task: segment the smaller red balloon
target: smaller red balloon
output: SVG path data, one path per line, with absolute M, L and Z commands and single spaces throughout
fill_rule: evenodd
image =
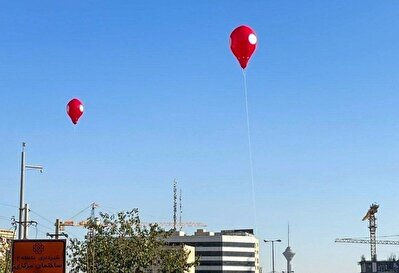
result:
M 248 26 L 242 25 L 233 30 L 230 36 L 230 47 L 232 52 L 235 56 L 239 62 L 241 67 L 244 69 L 246 68 L 249 61 L 256 48 L 257 42 L 257 37 L 254 31 Z
M 78 121 L 81 116 L 82 116 L 84 109 L 82 102 L 79 99 L 75 98 L 68 102 L 66 109 L 67 113 L 71 119 L 71 121 L 75 124 L 77 124 Z

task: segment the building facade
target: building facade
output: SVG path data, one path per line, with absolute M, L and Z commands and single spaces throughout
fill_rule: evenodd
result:
M 195 272 L 200 273 L 259 273 L 260 264 L 259 261 L 259 242 L 255 237 L 252 229 L 240 230 L 223 230 L 220 232 L 209 232 L 199 229 L 192 235 L 186 235 L 182 232 L 177 232 L 167 240 L 172 244 L 185 244 L 195 247 L 195 253 L 199 260 L 199 266 L 197 266 Z
M 359 263 L 359 264 L 361 268 L 361 273 L 399 273 L 399 261 L 394 260 L 386 261 L 368 261 L 364 260 L 360 262 Z
M 14 230 L 4 229 L 0 229 L 0 238 L 3 239 L 15 239 L 16 235 L 15 237 L 15 232 Z

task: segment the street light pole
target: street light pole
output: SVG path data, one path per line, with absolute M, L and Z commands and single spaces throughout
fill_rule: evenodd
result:
M 23 209 L 24 203 L 24 187 L 25 167 L 25 148 L 26 144 L 24 141 L 22 144 L 21 164 L 21 171 L 20 190 L 20 196 L 19 215 L 19 219 L 18 226 L 19 224 L 18 235 L 18 239 L 21 239 L 23 231 L 22 233 L 23 222 L 22 224 L 23 217 L 23 213 L 24 207 Z
M 22 237 L 24 233 L 24 237 L 23 239 L 27 239 L 27 231 L 26 233 L 27 225 L 27 219 L 23 216 L 25 208 L 24 199 L 24 191 L 25 177 L 25 173 L 26 169 L 34 169 L 39 170 L 42 174 L 43 170 L 43 167 L 39 165 L 27 165 L 26 162 L 25 151 L 26 143 L 24 142 L 22 143 L 21 164 L 21 169 L 20 190 L 20 198 L 19 215 L 19 219 L 18 223 L 19 227 L 18 232 L 18 239 L 22 239 Z
M 274 258 L 275 254 L 274 256 L 274 243 L 277 242 L 281 242 L 281 240 L 279 239 L 275 240 L 264 240 L 265 243 L 271 242 L 272 250 L 272 273 L 275 273 Z

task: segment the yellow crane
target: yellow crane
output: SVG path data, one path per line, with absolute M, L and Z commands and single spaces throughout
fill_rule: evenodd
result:
M 185 227 L 206 227 L 207 225 L 203 223 L 199 222 L 179 222 L 178 225 L 180 228 Z M 175 230 L 176 226 L 176 223 L 174 222 L 153 222 L 155 224 L 157 224 L 162 227 L 173 227 Z M 142 225 L 148 225 L 152 223 L 152 222 L 145 222 L 141 222 Z
M 47 233 L 47 236 L 54 237 L 55 237 L 56 240 L 60 236 L 68 237 L 68 235 L 62 231 L 65 231 L 65 227 L 67 226 L 82 227 L 86 227 L 88 220 L 84 220 L 76 222 L 72 220 L 67 220 L 61 221 L 60 219 L 56 219 L 55 226 L 55 234 Z M 90 219 L 95 219 L 95 208 L 99 207 L 100 206 L 96 203 L 94 201 L 91 205 L 80 212 L 76 215 L 70 218 L 73 218 L 82 212 L 91 207 L 91 212 Z M 90 229 L 88 235 L 90 236 L 91 235 L 93 231 L 91 230 Z
M 370 246 L 371 258 L 372 261 L 377 261 L 376 244 L 395 245 L 399 245 L 399 241 L 385 240 L 377 240 L 376 237 L 376 229 L 377 227 L 376 222 L 376 218 L 375 214 L 377 213 L 379 206 L 378 204 L 374 203 L 373 203 L 365 215 L 362 219 L 362 221 L 369 220 L 370 239 L 343 238 L 339 238 L 335 239 L 335 242 L 340 243 L 354 243 L 369 244 Z

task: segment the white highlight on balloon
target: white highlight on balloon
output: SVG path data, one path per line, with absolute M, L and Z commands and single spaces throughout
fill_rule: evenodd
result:
M 251 33 L 248 37 L 248 42 L 249 40 L 250 44 L 255 45 L 257 42 L 257 38 L 255 34 Z
M 80 112 L 83 112 L 84 109 L 83 105 L 80 105 L 79 108 Z

